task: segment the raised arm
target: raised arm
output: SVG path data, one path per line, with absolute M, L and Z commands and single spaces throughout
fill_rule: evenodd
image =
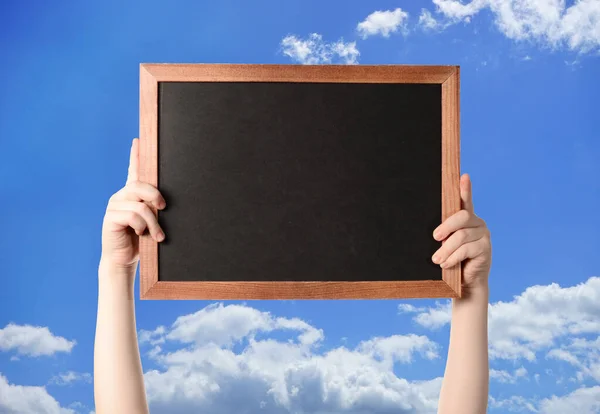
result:
M 474 214 L 472 198 L 472 188 L 470 177 L 466 174 L 460 178 L 462 210 L 447 219 L 434 232 L 434 239 L 444 241 L 442 246 L 431 259 L 443 267 L 449 267 L 462 262 L 463 282 L 463 298 L 453 300 L 449 347 L 445 373 L 442 385 L 438 409 L 438 414 L 485 414 L 487 409 L 489 386 L 488 329 L 487 331 L 489 293 L 488 278 L 491 265 L 491 244 L 490 233 L 485 222 Z M 436 237 L 438 230 L 440 234 Z
M 102 254 L 99 266 L 98 281 L 99 287 L 97 321 L 94 354 L 94 395 L 97 414 L 148 414 L 142 368 L 137 339 L 134 303 L 134 278 L 139 259 L 139 236 L 148 228 L 152 237 L 159 241 L 163 241 L 158 232 L 162 232 L 154 215 L 146 203 L 152 203 L 155 207 L 163 209 L 166 203 L 155 187 L 138 181 L 138 168 L 139 163 L 138 140 L 135 139 L 132 144 L 127 184 L 110 198 L 104 218 L 102 232 Z

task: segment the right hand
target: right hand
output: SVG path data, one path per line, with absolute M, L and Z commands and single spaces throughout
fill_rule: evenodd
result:
M 132 142 L 127 182 L 125 186 L 110 197 L 103 222 L 102 235 L 102 253 L 101 262 L 114 268 L 133 269 L 134 273 L 139 260 L 139 237 L 148 229 L 152 237 L 158 242 L 164 241 L 164 232 L 159 225 L 156 217 L 148 205 L 152 204 L 156 208 L 161 210 L 165 208 L 166 202 L 157 188 L 147 183 L 140 182 L 138 178 L 139 170 L 139 139 L 135 138 Z

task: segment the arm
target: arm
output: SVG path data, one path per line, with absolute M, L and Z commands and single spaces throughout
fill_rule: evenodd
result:
M 134 300 L 134 280 L 139 258 L 139 237 L 148 229 L 152 237 L 159 242 L 164 240 L 164 233 L 158 224 L 156 216 L 148 205 L 152 204 L 158 209 L 164 209 L 167 203 L 157 189 L 149 184 L 138 181 L 139 157 L 139 142 L 136 138 L 132 144 L 129 171 L 127 184 L 110 198 L 104 218 L 102 230 L 102 254 L 98 270 L 98 303 L 96 333 L 94 348 L 94 395 L 97 414 L 148 414 L 141 362 L 137 339 Z
M 453 300 L 450 339 L 446 368 L 440 396 L 439 414 L 471 414 L 482 414 L 486 413 L 488 398 L 489 371 L 488 356 L 488 338 L 487 323 L 489 291 L 487 287 L 481 287 L 470 292 L 467 297 Z
M 441 389 L 438 414 L 485 414 L 487 409 L 489 386 L 488 337 L 488 313 L 489 291 L 488 278 L 491 265 L 491 247 L 490 234 L 484 221 L 474 214 L 471 192 L 471 181 L 466 174 L 461 179 L 461 188 L 462 210 L 449 218 L 437 228 L 441 232 L 435 240 L 444 240 L 443 245 L 434 256 L 433 261 L 444 267 L 451 267 L 462 262 L 463 286 L 463 294 L 461 299 L 453 299 L 449 347 L 445 373 Z
M 120 269 L 102 259 L 100 263 L 98 279 L 99 288 L 97 321 L 94 351 L 94 393 L 97 413 L 128 413 L 137 414 L 148 413 L 148 408 L 146 400 L 142 369 L 137 339 L 133 291 L 133 282 L 135 274 L 135 269 Z

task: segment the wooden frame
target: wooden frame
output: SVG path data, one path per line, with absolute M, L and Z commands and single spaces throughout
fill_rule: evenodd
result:
M 312 65 L 172 64 L 140 64 L 140 180 L 157 186 L 158 142 L 158 83 L 163 81 L 174 82 L 310 82 L 347 83 L 417 83 L 440 84 L 442 91 L 442 221 L 460 210 L 460 141 L 459 118 L 460 68 L 456 66 L 422 66 L 384 65 L 380 66 Z M 158 245 L 148 233 L 140 237 L 140 299 L 203 299 L 216 300 L 239 299 L 247 300 L 258 299 L 380 299 L 461 297 L 461 264 L 442 270 L 442 280 L 413 281 L 315 282 L 282 281 L 278 282 L 219 282 L 209 281 L 187 282 L 167 282 L 158 280 Z M 156 217 L 157 210 L 151 207 Z

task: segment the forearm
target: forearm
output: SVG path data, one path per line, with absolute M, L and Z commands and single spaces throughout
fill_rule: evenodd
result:
M 114 269 L 101 261 L 99 268 L 99 286 L 98 307 L 94 355 L 94 389 L 96 413 L 101 414 L 117 414 L 121 413 L 136 414 L 144 414 L 148 412 L 140 357 L 137 339 L 133 290 L 133 281 L 135 269 L 128 271 Z
M 487 409 L 489 385 L 488 336 L 488 313 L 489 291 L 488 285 L 486 284 L 467 292 L 465 298 L 453 300 L 450 339 L 447 363 L 440 396 L 438 414 L 485 414 Z

